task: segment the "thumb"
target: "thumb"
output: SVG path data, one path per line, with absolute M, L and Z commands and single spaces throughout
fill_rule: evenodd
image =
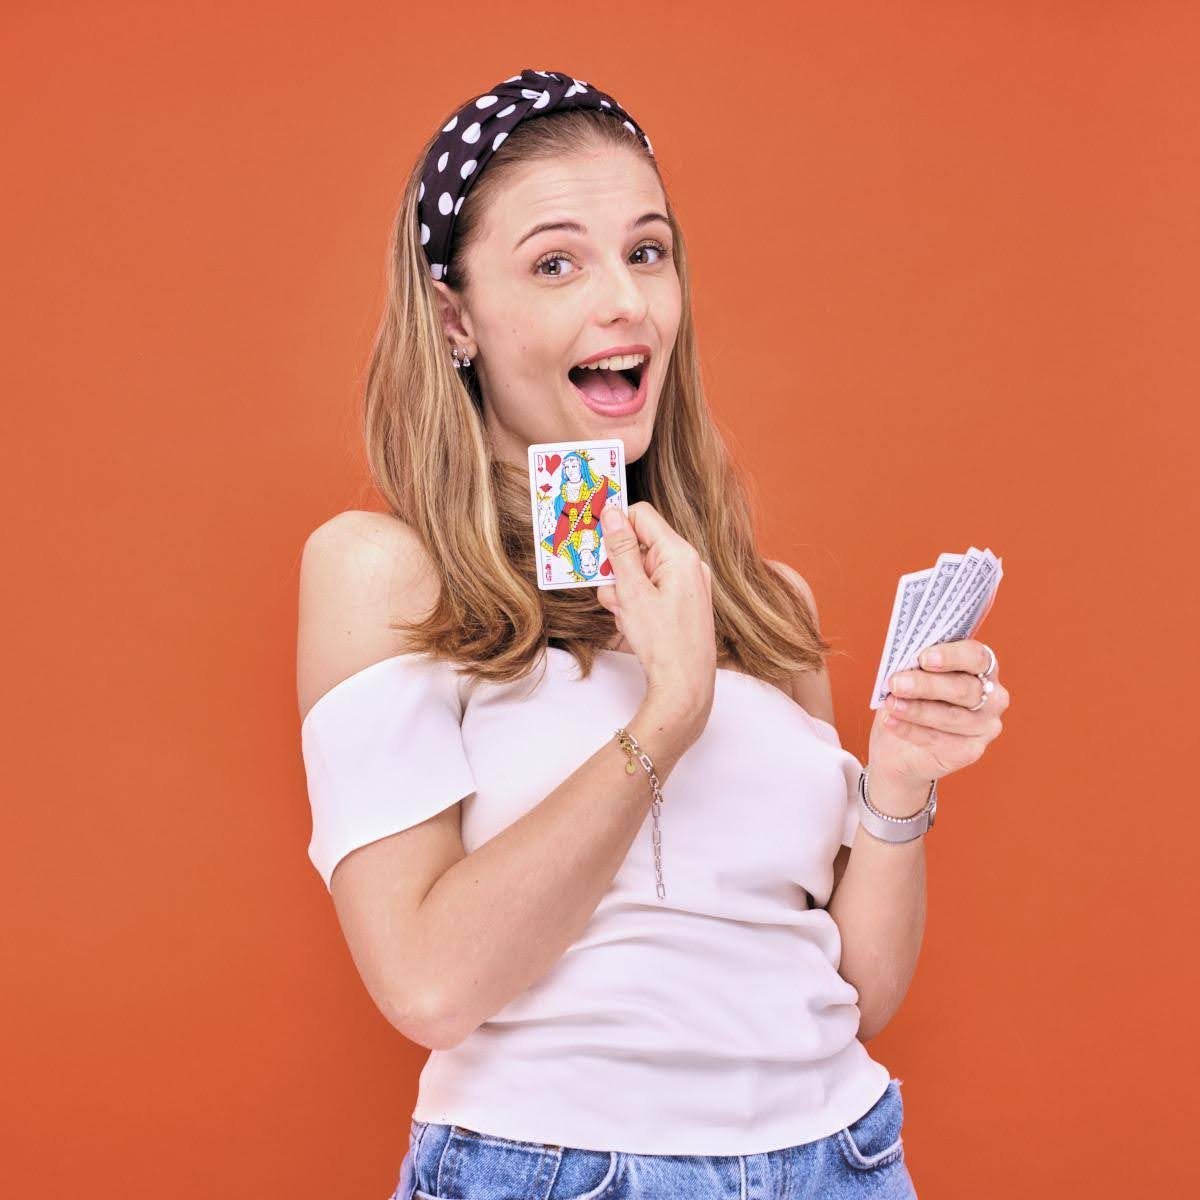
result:
M 609 561 L 613 568 L 618 596 L 625 590 L 648 585 L 637 535 L 623 510 L 618 505 L 609 505 L 602 510 L 600 518 L 602 532 Z

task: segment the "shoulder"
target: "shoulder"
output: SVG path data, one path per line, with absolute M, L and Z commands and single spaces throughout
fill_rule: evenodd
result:
M 815 596 L 811 587 L 799 572 L 785 562 L 767 559 L 767 563 L 788 582 L 792 584 L 801 594 L 805 600 L 812 614 L 815 623 L 818 617 Z
M 811 715 L 834 725 L 834 709 L 831 683 L 827 669 L 823 668 L 818 671 L 811 670 L 795 673 L 790 680 L 790 688 L 793 699 Z M 800 573 L 784 562 L 767 559 L 767 563 L 799 592 L 807 604 L 814 624 L 819 629 L 818 611 L 814 591 Z
M 435 567 L 414 528 L 390 514 L 349 509 L 330 518 L 307 535 L 300 564 L 297 652 L 297 686 L 301 720 L 320 696 L 347 677 L 369 665 L 404 651 L 401 631 L 391 628 L 397 622 L 423 618 L 437 602 L 440 585 Z
M 330 518 L 311 532 L 305 541 L 301 565 L 302 583 L 335 583 L 350 575 L 352 583 L 358 585 L 382 572 L 389 576 L 398 568 L 421 565 L 419 561 L 427 557 L 416 531 L 407 523 L 388 513 L 348 509 Z

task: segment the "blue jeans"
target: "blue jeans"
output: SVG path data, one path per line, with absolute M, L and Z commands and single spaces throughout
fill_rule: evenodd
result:
M 903 1107 L 899 1079 L 893 1077 L 875 1105 L 851 1124 L 822 1139 L 769 1152 L 739 1156 L 651 1155 L 584 1149 L 505 1139 L 459 1126 L 412 1121 L 410 1147 L 402 1163 L 399 1185 L 389 1200 L 802 1200 L 841 1200 L 869 1196 L 876 1200 L 914 1200 L 917 1194 L 905 1163 L 902 1137 Z

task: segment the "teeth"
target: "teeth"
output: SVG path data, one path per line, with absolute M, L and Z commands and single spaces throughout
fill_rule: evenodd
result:
M 586 364 L 579 364 L 580 369 L 602 369 L 625 370 L 646 361 L 647 356 L 642 354 L 630 354 L 632 355 L 619 356 L 597 360 Z

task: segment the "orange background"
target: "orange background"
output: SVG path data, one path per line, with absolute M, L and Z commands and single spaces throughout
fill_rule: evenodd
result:
M 651 134 L 690 238 L 705 372 L 718 419 L 754 479 L 764 553 L 789 560 L 814 584 L 826 633 L 851 654 L 833 667 L 843 741 L 861 754 L 872 716 L 867 704 L 898 575 L 974 543 L 1004 555 L 1006 578 L 983 630 L 1014 699 L 1002 735 L 980 762 L 946 780 L 929 854 L 929 925 L 916 980 L 898 1017 L 870 1048 L 905 1083 L 907 1160 L 922 1198 L 1179 1195 L 1196 1186 L 1194 1000 L 1196 793 L 1195 610 L 1198 195 L 1198 13 L 1190 3 L 743 3 L 702 15 L 684 3 L 544 8 L 241 3 L 10 5 L 3 20 L 5 491 L 5 926 L 3 1175 L 12 1195 L 385 1197 L 395 1185 L 424 1052 L 389 1028 L 358 981 L 321 881 L 311 866 L 294 679 L 297 562 L 306 533 L 340 509 L 380 506 L 365 478 L 357 408 L 382 293 L 386 232 L 416 149 L 447 108 L 524 67 L 566 70 L 615 94 Z

